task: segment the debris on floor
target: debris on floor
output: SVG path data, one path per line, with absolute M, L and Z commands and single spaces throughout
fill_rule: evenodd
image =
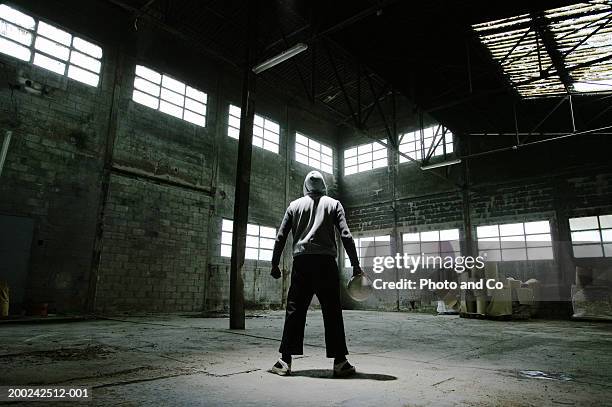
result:
M 534 370 L 519 370 L 519 376 L 525 378 L 540 379 L 549 380 L 570 381 L 575 380 L 571 376 L 561 373 L 548 373 L 540 371 Z

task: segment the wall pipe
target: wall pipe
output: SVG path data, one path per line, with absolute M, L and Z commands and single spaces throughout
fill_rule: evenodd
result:
M 5 130 L 5 135 L 3 140 L 2 149 L 0 152 L 0 174 L 1 176 L 2 172 L 7 154 L 8 152 L 9 145 L 12 137 L 12 131 L 10 130 Z

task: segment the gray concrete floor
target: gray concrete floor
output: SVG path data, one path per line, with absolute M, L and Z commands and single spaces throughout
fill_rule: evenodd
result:
M 0 326 L 0 385 L 46 384 L 92 386 L 93 405 L 178 405 L 287 406 L 291 405 L 392 406 L 557 406 L 612 405 L 612 324 L 563 321 L 500 322 L 421 314 L 344 311 L 351 360 L 360 373 L 352 379 L 331 379 L 331 361 L 324 357 L 323 325 L 320 310 L 309 312 L 304 356 L 293 360 L 293 377 L 279 377 L 266 372 L 276 359 L 283 320 L 283 312 L 263 313 L 248 319 L 246 331 L 229 331 L 227 319 L 172 315 L 129 317 L 69 323 L 13 325 Z M 524 378 L 520 372 L 526 370 L 542 371 L 555 377 L 561 374 L 568 380 Z

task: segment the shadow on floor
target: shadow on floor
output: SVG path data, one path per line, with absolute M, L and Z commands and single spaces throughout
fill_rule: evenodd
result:
M 391 375 L 379 374 L 366 373 L 358 372 L 354 375 L 346 378 L 339 378 L 333 377 L 333 371 L 330 369 L 308 369 L 304 370 L 291 371 L 291 376 L 316 378 L 327 379 L 350 380 L 359 379 L 363 380 L 367 380 L 386 381 L 397 380 L 397 377 Z

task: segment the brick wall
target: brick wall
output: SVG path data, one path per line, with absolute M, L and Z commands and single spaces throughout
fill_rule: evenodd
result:
M 227 136 L 228 104 L 239 104 L 241 73 L 192 49 L 184 42 L 141 21 L 135 33 L 132 22 L 118 8 L 103 6 L 87 9 L 73 2 L 67 13 L 42 2 L 26 1 L 22 6 L 33 15 L 44 18 L 76 34 L 84 35 L 102 46 L 104 53 L 100 87 L 93 88 L 0 54 L 0 73 L 11 83 L 17 83 L 18 72 L 50 87 L 49 96 L 37 96 L 18 89 L 0 88 L 0 122 L 15 133 L 0 182 L 0 213 L 33 218 L 36 222 L 29 275 L 28 302 L 48 302 L 51 312 L 84 312 L 88 305 L 97 312 L 143 311 L 191 311 L 227 309 L 229 260 L 220 256 L 219 242 L 221 218 L 232 218 L 237 142 Z M 253 147 L 249 222 L 277 228 L 289 201 L 301 196 L 303 177 L 311 169 L 294 161 L 294 131 L 300 131 L 335 148 L 337 128 L 328 115 L 284 90 L 280 91 L 261 81 L 257 90 L 257 112 L 281 124 L 279 155 Z M 131 101 L 135 64 L 139 63 L 168 74 L 208 93 L 206 128 L 196 126 Z M 247 306 L 280 306 L 288 285 L 289 273 L 279 282 L 269 276 L 270 262 L 247 262 L 244 278 Z M 330 192 L 337 195 L 337 177 L 329 175 Z M 283 267 L 290 271 L 291 249 L 285 252 Z M 95 19 L 109 24 L 82 24 Z
M 194 191 L 189 191 L 176 187 L 156 184 L 150 181 L 117 175 L 112 175 L 104 222 L 104 237 L 96 299 L 96 309 L 103 312 L 124 311 L 197 311 L 202 309 L 206 274 L 208 216 L 210 197 Z
M 0 181 L 0 212 L 7 215 L 31 217 L 35 224 L 26 297 L 26 302 L 47 302 L 52 310 L 76 311 L 84 308 L 87 299 L 102 162 L 103 144 L 108 122 L 110 83 L 104 79 L 97 89 L 2 56 L 0 60 L 0 74 L 5 80 L 0 90 L 0 117 L 2 136 L 6 130 L 13 130 L 13 135 Z M 48 87 L 49 92 L 41 97 L 7 85 L 17 85 L 20 76 Z M 107 77 L 112 67 L 105 66 L 103 77 Z

